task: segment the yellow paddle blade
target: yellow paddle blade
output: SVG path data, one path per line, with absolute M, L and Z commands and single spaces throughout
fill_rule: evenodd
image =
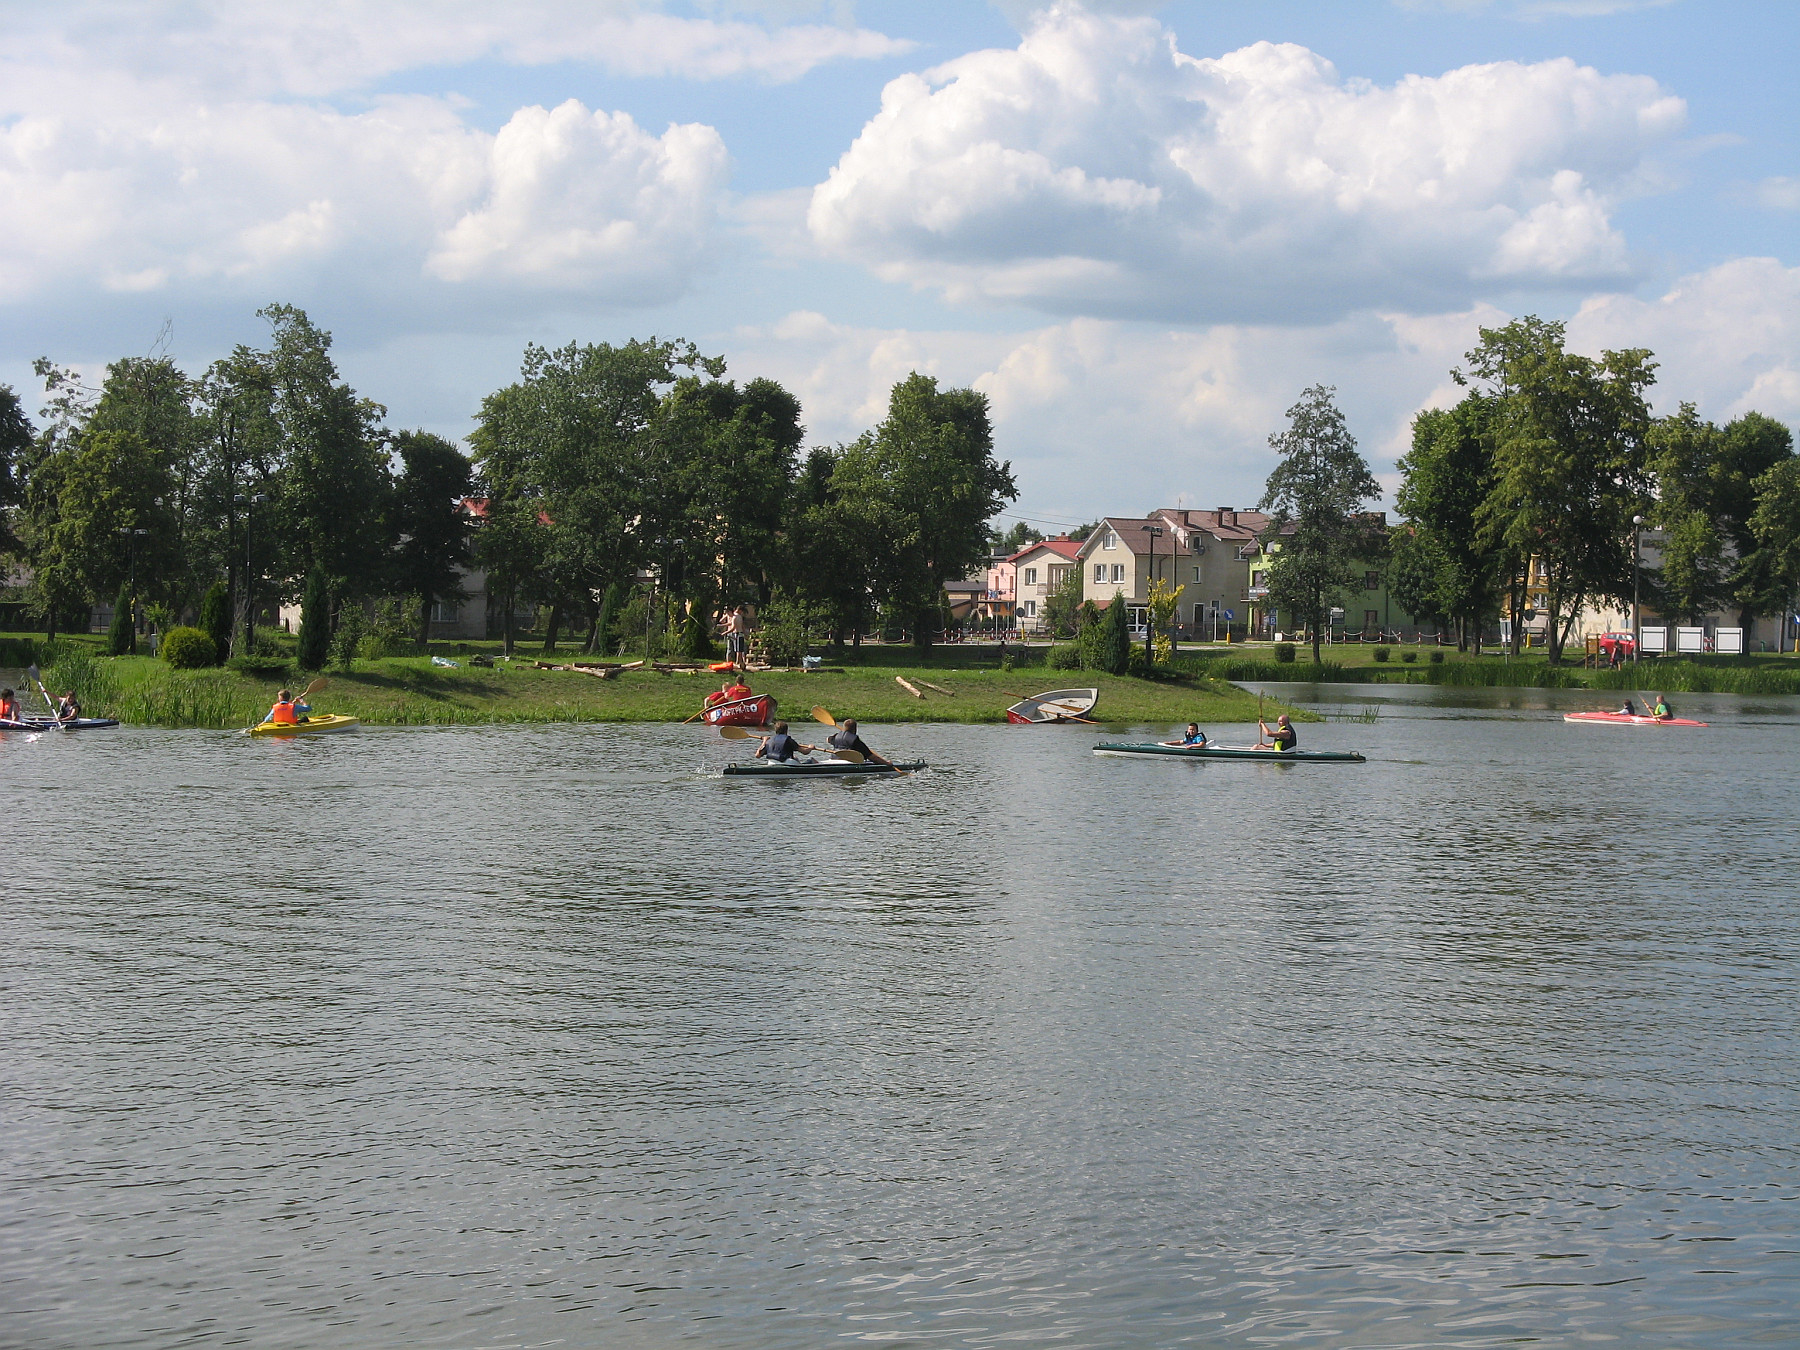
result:
M 300 697 L 306 698 L 329 685 L 329 678 L 325 676 L 319 676 L 307 686 Z
M 859 764 L 865 762 L 865 757 L 859 752 L 852 750 L 831 749 L 826 752 L 833 758 L 849 763 Z
M 818 722 L 829 725 L 837 726 L 836 720 L 828 710 L 821 706 L 814 706 L 811 710 L 812 717 Z
M 752 734 L 743 728 L 734 726 L 721 726 L 717 729 L 723 738 L 736 740 L 741 739 L 748 739 Z

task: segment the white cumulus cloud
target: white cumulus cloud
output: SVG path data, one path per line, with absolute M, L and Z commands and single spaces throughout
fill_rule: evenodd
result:
M 887 84 L 879 111 L 813 195 L 807 223 L 816 242 L 834 254 L 862 261 L 886 278 L 939 289 L 953 299 L 1020 302 L 1053 312 L 1207 321 L 1311 321 L 1374 305 L 1445 311 L 1502 288 L 1587 289 L 1623 285 L 1634 269 L 1610 214 L 1617 202 L 1654 182 L 1647 157 L 1682 127 L 1686 107 L 1647 77 L 1603 74 L 1569 60 L 1471 66 L 1386 87 L 1340 78 L 1328 61 L 1297 45 L 1260 43 L 1215 59 L 1186 56 L 1158 21 L 1063 5 L 1039 16 L 1015 49 L 980 51 Z

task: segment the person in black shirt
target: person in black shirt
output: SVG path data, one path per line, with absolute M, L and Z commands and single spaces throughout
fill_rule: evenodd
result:
M 799 754 L 812 754 L 818 747 L 800 743 L 790 735 L 787 721 L 778 721 L 775 725 L 773 734 L 762 739 L 755 756 L 781 762 L 791 761 Z
M 1260 749 L 1272 749 L 1282 751 L 1293 751 L 1297 746 L 1297 734 L 1292 726 L 1288 715 L 1281 714 L 1272 730 L 1266 723 L 1258 722 L 1263 739 L 1253 748 Z
M 860 738 L 857 721 L 853 718 L 847 718 L 840 724 L 838 729 L 827 738 L 830 749 L 841 751 L 851 751 L 861 755 L 865 760 L 886 765 L 891 763 L 868 747 Z

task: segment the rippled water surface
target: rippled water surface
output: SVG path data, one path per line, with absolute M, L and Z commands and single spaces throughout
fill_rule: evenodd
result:
M 379 730 L 284 743 L 150 729 L 0 739 L 4 1046 L 0 1053 L 0 1345 L 42 1347 L 767 1346 L 863 1340 L 890 1346 L 1493 1346 L 1522 1343 L 1721 1347 L 1800 1343 L 1800 1039 L 1796 1035 L 1800 704 L 1687 697 L 1707 731 L 1566 726 L 1554 709 L 1595 704 L 1579 693 L 1334 688 L 1297 691 L 1334 715 L 1380 702 L 1379 720 L 1303 727 L 1306 745 L 1363 747 L 1367 765 L 1279 766 L 1094 758 L 1087 729 L 900 727 L 871 740 L 935 767 L 903 780 L 798 784 L 722 780 L 708 771 L 744 749 L 674 726 Z

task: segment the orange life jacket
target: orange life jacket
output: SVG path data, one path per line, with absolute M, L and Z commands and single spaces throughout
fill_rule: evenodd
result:
M 0 700 L 0 720 L 18 720 L 19 706 L 15 700 Z
M 297 724 L 298 720 L 293 702 L 276 702 L 272 708 L 269 719 L 273 723 L 286 725 L 291 724 Z

